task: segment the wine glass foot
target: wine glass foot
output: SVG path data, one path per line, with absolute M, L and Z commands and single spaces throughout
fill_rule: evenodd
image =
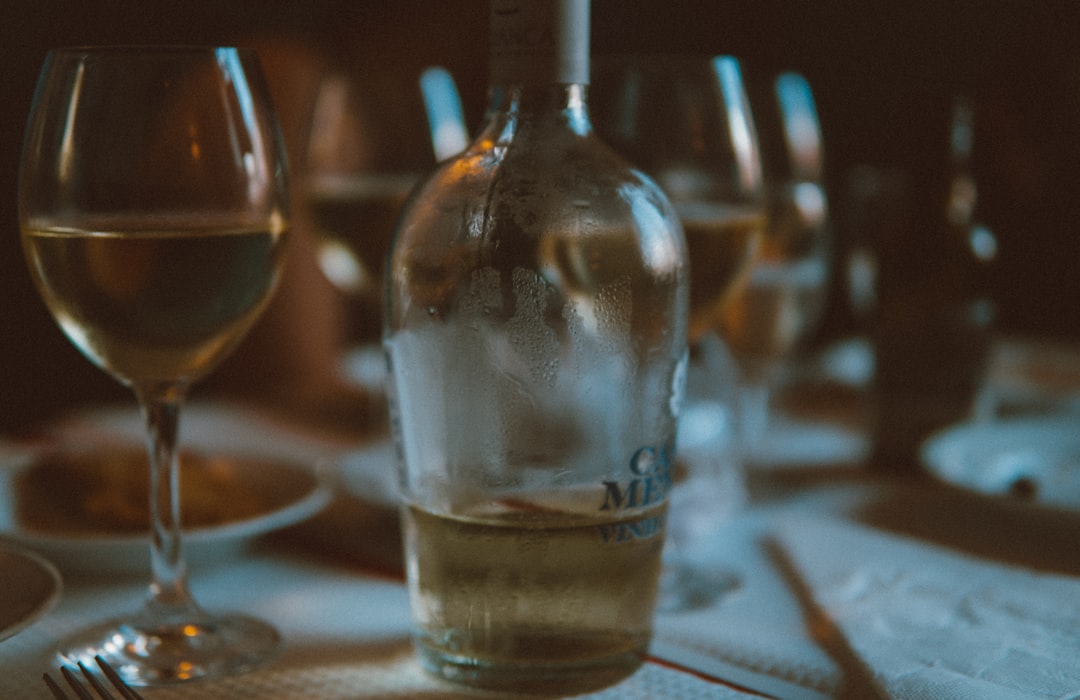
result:
M 657 606 L 660 612 L 681 612 L 711 607 L 740 590 L 742 583 L 740 576 L 732 570 L 725 568 L 704 566 L 687 563 L 664 565 L 660 583 L 659 599 Z
M 235 675 L 251 670 L 273 657 L 280 646 L 280 636 L 274 627 L 255 618 L 231 614 L 201 618 L 191 622 L 148 623 L 136 619 L 132 621 L 114 620 L 83 631 L 65 641 L 59 652 L 62 661 L 73 665 L 80 662 L 92 667 L 95 656 L 100 656 L 131 685 L 141 686 L 170 684 Z

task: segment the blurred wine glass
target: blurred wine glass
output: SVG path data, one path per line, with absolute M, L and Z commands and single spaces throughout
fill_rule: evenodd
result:
M 799 73 L 785 72 L 758 84 L 751 82 L 749 90 L 762 151 L 767 207 L 766 226 L 758 258 L 749 274 L 748 282 L 735 290 L 719 314 L 721 334 L 739 368 L 738 423 L 745 456 L 753 462 L 770 428 L 772 394 L 784 375 L 791 370 L 805 340 L 817 328 L 825 310 L 831 249 L 825 188 L 821 129 L 811 86 Z
M 598 135 L 659 183 L 675 206 L 686 235 L 691 262 L 690 319 L 691 358 L 686 402 L 680 421 L 680 454 L 668 523 L 669 536 L 661 606 L 672 610 L 697 606 L 738 587 L 738 576 L 728 568 L 710 567 L 692 556 L 692 549 L 729 518 L 745 499 L 740 455 L 733 436 L 732 398 L 725 393 L 735 384 L 729 359 L 715 333 L 723 309 L 747 283 L 761 242 L 765 220 L 765 192 L 757 137 L 738 59 L 728 56 L 613 56 L 596 59 L 589 94 Z
M 907 155 L 898 174 L 898 197 L 905 215 L 900 224 L 874 231 L 878 269 L 871 338 L 873 350 L 873 467 L 885 469 L 908 469 L 919 466 L 922 444 L 931 434 L 961 421 L 989 418 L 994 412 L 994 393 L 986 381 L 996 327 L 996 300 L 991 290 L 998 257 L 998 240 L 979 215 L 981 203 L 975 172 L 975 105 L 969 96 L 934 90 L 909 97 L 910 121 L 918 126 L 919 150 Z
M 381 332 L 382 283 L 383 267 L 398 214 L 416 181 L 439 161 L 463 150 L 467 140 L 460 100 L 454 81 L 446 70 L 436 66 L 415 74 L 389 68 L 354 68 L 331 72 L 321 81 L 315 101 L 302 194 L 316 229 L 318 264 L 327 278 L 346 298 L 349 314 L 343 370 L 347 379 L 376 392 L 381 386 L 381 355 L 377 345 Z

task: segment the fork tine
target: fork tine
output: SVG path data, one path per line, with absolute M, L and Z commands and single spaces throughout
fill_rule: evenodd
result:
M 115 670 L 99 655 L 94 657 L 97 664 L 104 674 L 112 684 L 121 694 L 125 700 L 143 700 L 142 696 L 129 686 Z
M 81 680 L 73 668 L 67 665 L 61 665 L 58 671 L 79 700 L 96 700 L 87 685 L 97 693 L 100 700 L 116 700 L 116 696 L 97 675 L 81 661 L 75 663 L 82 676 Z M 143 700 L 142 696 L 129 686 L 116 671 L 100 656 L 96 656 L 94 660 L 104 675 L 124 700 Z M 48 673 L 43 673 L 43 680 L 56 700 L 70 700 L 70 697 L 58 682 Z
M 62 666 L 59 671 L 69 685 L 74 691 L 80 700 L 94 700 L 93 696 L 88 692 L 71 669 L 66 666 Z
M 55 699 L 56 700 L 69 700 L 68 696 L 47 672 L 43 674 L 43 679 L 46 685 L 52 693 Z
M 115 700 L 115 698 L 109 690 L 105 688 L 92 672 L 84 665 L 82 661 L 78 661 L 77 665 L 82 674 L 87 681 L 94 689 L 98 693 L 102 700 Z

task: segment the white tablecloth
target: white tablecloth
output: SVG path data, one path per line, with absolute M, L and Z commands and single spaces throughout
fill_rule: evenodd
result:
M 196 573 L 192 582 L 193 593 L 208 610 L 228 609 L 260 616 L 276 625 L 284 636 L 283 651 L 274 661 L 250 673 L 219 681 L 145 689 L 146 700 L 168 700 L 252 698 L 263 700 L 358 700 L 364 698 L 450 698 L 467 696 L 454 687 L 425 675 L 413 657 L 408 638 L 408 601 L 403 583 L 258 552 L 241 560 Z M 0 644 L 0 698 L 18 700 L 51 697 L 41 680 L 41 673 L 55 669 L 54 646 L 68 632 L 131 608 L 143 595 L 144 585 L 134 581 L 122 584 L 70 584 L 59 606 L 38 623 Z M 612 689 L 586 696 L 598 700 L 670 698 L 674 700 L 722 700 L 755 697 L 664 664 L 649 662 L 633 676 Z
M 859 699 L 878 696 L 906 698 L 888 678 L 894 654 L 875 659 L 864 638 L 867 629 L 829 605 L 829 567 L 850 557 L 890 563 L 893 552 L 927 552 L 938 568 L 954 563 L 962 572 L 974 556 L 990 580 L 1007 580 L 1027 587 L 1025 571 L 1047 570 L 1080 587 L 1080 518 L 997 504 L 931 484 L 871 477 L 854 469 L 818 469 L 789 471 L 766 470 L 752 477 L 753 504 L 698 545 L 689 555 L 712 570 L 731 570 L 742 582 L 734 594 L 705 602 L 694 610 L 658 614 L 651 661 L 632 677 L 592 698 L 718 699 L 763 696 L 794 700 Z M 237 610 L 268 619 L 282 631 L 285 645 L 278 659 L 253 673 L 220 681 L 146 690 L 148 700 L 167 698 L 353 699 L 368 698 L 454 698 L 461 690 L 427 676 L 414 660 L 409 643 L 408 603 L 404 584 L 331 559 L 304 558 L 276 542 L 263 542 L 235 559 L 193 569 L 192 589 L 206 608 Z M 49 698 L 40 674 L 56 667 L 53 651 L 59 639 L 73 630 L 133 608 L 143 595 L 144 580 L 123 579 L 105 583 L 69 581 L 59 606 L 37 623 L 0 644 L 0 700 Z M 824 550 L 811 531 L 792 530 L 792 517 L 829 518 L 834 527 L 851 530 L 854 543 Z M 1080 677 L 1080 660 L 1064 659 L 1061 678 Z M 951 697 L 967 698 L 978 686 L 960 679 Z M 927 657 L 903 672 L 919 674 L 936 663 Z

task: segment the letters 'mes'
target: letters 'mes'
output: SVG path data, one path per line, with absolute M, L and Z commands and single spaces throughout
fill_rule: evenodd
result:
M 629 470 L 635 477 L 626 482 L 613 481 L 603 481 L 604 491 L 604 499 L 599 511 L 618 511 L 630 508 L 644 507 L 661 502 L 665 499 L 672 486 L 671 463 L 671 449 L 666 445 L 660 448 L 645 447 L 638 450 L 630 461 Z

